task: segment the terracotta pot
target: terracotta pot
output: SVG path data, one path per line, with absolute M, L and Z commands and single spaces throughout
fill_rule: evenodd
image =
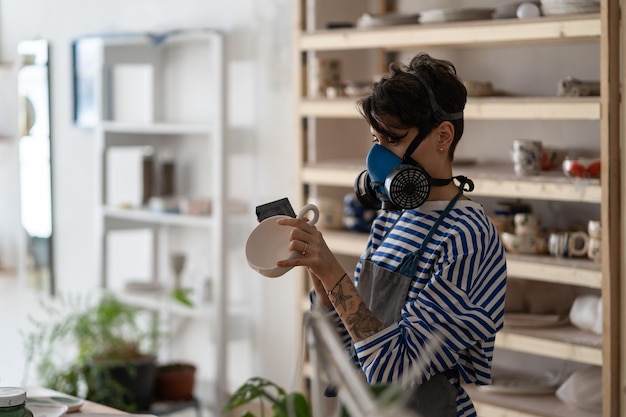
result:
M 194 365 L 185 363 L 171 363 L 173 364 L 162 365 L 157 367 L 155 386 L 155 395 L 157 400 L 164 401 L 187 401 L 193 398 L 193 394 L 196 368 Z

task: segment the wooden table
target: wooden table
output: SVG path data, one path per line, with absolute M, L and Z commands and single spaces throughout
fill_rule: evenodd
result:
M 129 414 L 125 412 L 111 407 L 96 403 L 91 401 L 85 400 L 79 411 L 71 414 L 75 414 L 77 417 L 81 414 Z M 44 396 L 65 395 L 57 391 L 42 387 L 26 387 L 27 397 Z

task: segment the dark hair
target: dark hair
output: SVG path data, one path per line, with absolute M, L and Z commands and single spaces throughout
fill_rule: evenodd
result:
M 436 118 L 433 113 L 433 105 L 430 101 L 427 89 L 420 79 L 430 87 L 439 106 L 445 113 L 453 113 L 462 112 L 465 106 L 467 95 L 466 88 L 457 75 L 454 65 L 450 61 L 433 58 L 426 53 L 420 53 L 411 60 L 408 66 L 398 63 L 392 63 L 389 67 L 389 74 L 383 76 L 381 80 L 375 83 L 371 94 L 357 101 L 359 111 L 375 131 L 389 137 L 394 137 L 389 130 L 381 125 L 381 118 L 386 115 L 395 123 L 394 128 L 407 128 L 415 126 L 420 130 L 425 129 L 430 130 L 443 121 Z M 464 125 L 464 119 L 451 120 L 455 131 L 454 138 L 449 150 L 449 158 L 453 157 L 455 148 L 463 133 Z

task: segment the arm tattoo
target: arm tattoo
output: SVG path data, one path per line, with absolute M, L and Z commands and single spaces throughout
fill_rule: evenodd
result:
M 363 301 L 361 301 L 356 312 L 351 314 L 347 314 L 345 322 L 348 331 L 356 341 L 364 339 L 385 328 L 380 319 L 375 316 L 367 307 Z
M 339 305 L 344 309 L 342 310 L 347 310 L 346 303 L 346 301 L 354 297 L 350 295 L 346 295 L 345 296 L 343 286 L 339 285 L 336 291 L 330 291 L 329 294 L 331 296 L 335 299 L 332 301 L 334 305 Z
M 385 325 L 366 305 L 361 298 L 360 295 L 352 283 L 346 284 L 340 283 L 332 290 L 328 292 L 329 298 L 345 325 L 347 330 L 355 342 L 362 340 L 384 329 Z

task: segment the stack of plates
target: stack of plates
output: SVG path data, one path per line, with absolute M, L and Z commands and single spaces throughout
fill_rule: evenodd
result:
M 541 8 L 543 15 L 547 16 L 573 14 L 594 13 L 600 12 L 600 4 L 598 1 L 590 0 L 541 0 Z
M 435 23 L 461 21 L 476 20 L 486 20 L 491 19 L 494 12 L 494 8 L 455 8 L 451 9 L 434 9 L 420 12 L 419 21 L 421 23 Z
M 377 14 L 364 13 L 357 21 L 356 26 L 359 28 L 367 28 L 383 26 L 387 26 L 409 24 L 414 24 L 418 23 L 419 14 L 401 14 L 397 13 Z
M 513 313 L 506 313 L 505 315 L 504 322 L 506 327 L 550 327 L 563 326 L 569 323 L 568 315 L 550 314 Z
M 529 374 L 524 372 L 501 370 L 494 370 L 491 385 L 479 386 L 482 391 L 493 393 L 506 394 L 533 395 L 552 394 L 557 390 L 560 380 L 555 374 L 549 373 L 538 375 Z

